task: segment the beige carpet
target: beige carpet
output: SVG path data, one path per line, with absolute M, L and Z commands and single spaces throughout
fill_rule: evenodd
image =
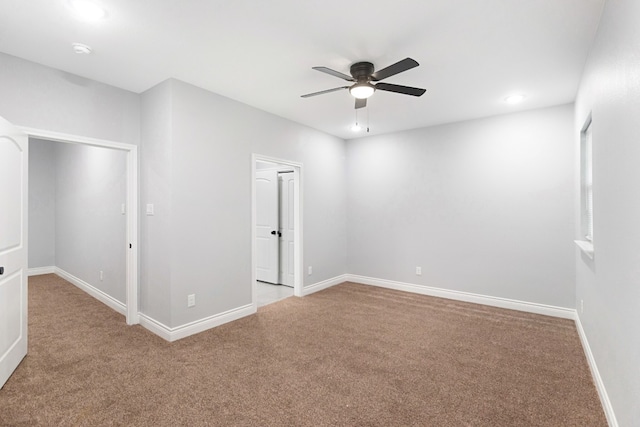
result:
M 347 283 L 301 298 L 290 298 L 263 308 L 255 315 L 173 343 L 167 343 L 139 326 L 127 327 L 123 317 L 53 274 L 30 278 L 29 354 L 0 392 L 0 425 L 21 426 L 41 425 L 224 426 L 607 426 L 573 321 L 546 317 Z

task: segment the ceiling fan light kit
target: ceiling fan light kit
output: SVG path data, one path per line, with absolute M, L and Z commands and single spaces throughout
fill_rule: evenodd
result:
M 305 98 L 333 92 L 348 89 L 351 95 L 356 98 L 355 107 L 357 109 L 366 107 L 366 100 L 377 90 L 387 91 L 401 94 L 410 95 L 418 97 L 425 93 L 425 89 L 385 83 L 372 84 L 371 82 L 377 82 L 400 73 L 406 71 L 419 65 L 416 61 L 410 58 L 405 59 L 376 72 L 373 64 L 369 62 L 357 62 L 350 66 L 350 72 L 351 76 L 345 74 L 325 67 L 312 67 L 316 70 L 350 82 L 355 82 L 350 86 L 344 86 L 336 88 L 308 94 L 301 96 Z
M 370 97 L 375 92 L 375 87 L 369 83 L 358 83 L 348 88 L 351 95 L 358 99 L 365 99 Z

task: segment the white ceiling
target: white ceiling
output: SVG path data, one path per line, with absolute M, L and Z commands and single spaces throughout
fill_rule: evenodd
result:
M 310 69 L 314 66 L 325 66 L 347 74 L 351 63 L 366 60 L 380 69 L 410 56 L 421 65 L 384 82 L 427 88 L 421 98 L 379 91 L 368 100 L 370 135 L 572 102 L 605 0 L 321 0 L 98 0 L 108 9 L 108 19 L 94 24 L 82 22 L 71 16 L 63 0 L 0 0 L 0 51 L 95 80 L 140 93 L 171 76 L 272 113 L 346 139 L 357 137 L 349 128 L 355 119 L 354 100 L 346 90 L 305 99 L 299 95 L 345 85 L 344 80 Z M 504 98 L 515 91 L 527 93 L 526 101 L 516 106 L 506 105 Z M 95 52 L 89 56 L 72 53 L 72 41 L 90 45 Z M 359 110 L 360 122 L 366 122 L 367 111 Z

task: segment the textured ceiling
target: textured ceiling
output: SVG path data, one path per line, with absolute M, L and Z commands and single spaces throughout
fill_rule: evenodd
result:
M 313 0 L 99 0 L 108 10 L 108 18 L 98 23 L 81 22 L 71 16 L 63 0 L 0 0 L 0 51 L 135 92 L 141 93 L 170 76 L 272 113 L 346 139 L 357 137 L 349 128 L 355 119 L 354 100 L 346 90 L 306 99 L 299 95 L 345 85 L 343 80 L 310 69 L 314 66 L 325 66 L 348 74 L 352 62 L 370 61 L 379 69 L 410 56 L 420 63 L 419 67 L 390 78 L 384 82 L 427 88 L 427 93 L 419 98 L 378 91 L 369 100 L 367 109 L 358 111 L 360 122 L 369 121 L 371 135 L 572 102 L 605 0 L 397 0 L 393 2 L 352 0 Z M 503 102 L 506 96 L 515 92 L 527 93 L 527 99 L 516 107 Z M 79 42 L 92 46 L 92 55 L 74 55 L 70 43 Z

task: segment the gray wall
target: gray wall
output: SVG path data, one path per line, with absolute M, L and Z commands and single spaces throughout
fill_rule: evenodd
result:
M 575 279 L 573 233 L 574 150 L 572 128 L 572 104 L 557 107 L 348 141 L 348 271 L 352 274 L 570 308 L 574 307 L 574 287 Z M 422 276 L 415 275 L 415 266 L 422 266 Z
M 126 303 L 126 216 L 121 213 L 121 204 L 126 203 L 126 152 L 91 146 L 62 143 L 53 143 L 55 147 L 56 178 L 55 255 L 56 266 L 104 292 L 122 303 Z M 103 281 L 99 276 L 99 271 L 103 271 Z
M 182 82 L 170 80 L 143 94 L 143 170 L 145 187 L 142 204 L 153 203 L 156 208 L 156 215 L 143 217 L 143 241 L 148 249 L 142 276 L 142 295 L 154 294 L 157 286 L 165 304 L 166 288 L 170 289 L 171 319 L 158 319 L 173 327 L 251 303 L 251 154 L 255 153 L 303 163 L 304 264 L 313 265 L 314 275 L 304 277 L 304 284 L 308 285 L 346 273 L 346 221 L 345 152 L 344 141 Z M 196 308 L 186 309 L 187 294 L 196 294 Z
M 578 134 L 589 113 L 592 113 L 593 148 L 594 260 L 590 260 L 577 251 L 577 301 L 584 301 L 584 311 L 578 313 L 620 426 L 636 426 L 640 417 L 640 371 L 637 366 L 640 359 L 640 229 L 637 222 L 640 217 L 640 144 L 638 138 L 640 134 L 640 30 L 640 3 L 636 0 L 607 1 L 595 41 L 586 66 L 576 103 L 575 144 L 579 145 Z M 580 217 L 576 207 L 576 219 Z M 579 228 L 574 235 L 579 237 Z
M 142 150 L 140 177 L 141 181 L 140 210 L 140 311 L 150 317 L 166 325 L 171 325 L 171 258 L 175 248 L 172 245 L 172 161 L 172 104 L 171 79 L 143 93 L 141 97 L 142 112 L 141 117 L 141 130 L 144 137 Z M 145 216 L 146 203 L 153 203 L 155 212 L 155 216 Z
M 92 137 L 133 144 L 138 144 L 140 136 L 140 100 L 137 94 L 24 60 L 0 52 L 0 115 L 16 125 L 83 136 Z
M 36 139 L 29 139 L 29 215 L 28 219 L 29 233 L 29 251 L 28 268 L 34 268 L 55 266 L 55 156 L 54 144 Z
M 126 154 L 121 151 L 87 146 L 30 139 L 29 228 L 29 268 L 56 266 L 93 286 L 119 301 L 125 303 L 126 277 L 126 216 L 121 214 L 121 204 L 125 202 L 126 192 Z M 99 271 L 104 271 L 101 281 Z

